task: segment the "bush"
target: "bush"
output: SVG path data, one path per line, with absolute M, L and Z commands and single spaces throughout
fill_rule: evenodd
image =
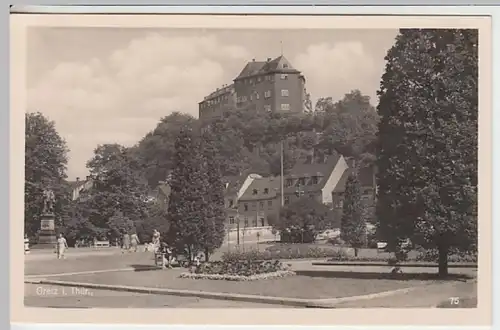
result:
M 240 260 L 232 261 L 220 261 L 204 263 L 194 269 L 193 273 L 197 274 L 218 275 L 245 276 L 250 276 L 288 270 L 289 269 L 278 260 L 261 261 L 249 260 Z
M 290 229 L 289 231 L 281 231 L 280 234 L 280 241 L 283 243 L 312 243 L 315 241 L 316 237 L 316 233 L 311 230 Z
M 448 262 L 454 262 L 458 263 L 462 262 L 466 262 L 477 263 L 477 253 L 463 253 L 457 252 L 448 256 Z M 417 261 L 434 262 L 438 262 L 438 252 L 435 248 L 430 250 L 426 250 L 419 252 L 416 258 Z
M 311 247 L 307 245 L 276 245 L 261 252 L 256 250 L 252 250 L 244 252 L 239 251 L 226 253 L 222 254 L 222 260 L 227 261 L 239 261 L 243 260 L 248 261 L 259 261 L 281 259 L 300 259 L 309 258 L 313 259 L 318 258 L 325 258 L 331 256 L 336 256 L 338 252 L 332 249 L 327 249 L 316 247 Z

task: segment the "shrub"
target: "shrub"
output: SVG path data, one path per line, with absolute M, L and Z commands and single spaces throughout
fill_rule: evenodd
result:
M 234 260 L 230 261 L 217 261 L 204 263 L 190 271 L 195 274 L 218 275 L 245 276 L 251 276 L 261 274 L 271 273 L 288 270 L 289 269 L 278 260 L 259 261 L 253 260 Z
M 448 262 L 469 262 L 473 263 L 477 262 L 477 253 L 461 253 L 457 251 L 455 253 L 448 256 Z M 417 261 L 434 262 L 438 262 L 438 252 L 435 248 L 430 250 L 426 250 L 419 252 L 416 258 Z
M 252 250 L 243 252 L 241 251 L 229 252 L 222 254 L 222 260 L 227 261 L 237 261 L 241 260 L 252 261 L 258 261 L 280 259 L 284 259 L 325 258 L 331 256 L 335 256 L 339 253 L 333 249 L 326 249 L 317 247 L 313 247 L 306 245 L 295 244 L 293 245 L 276 245 L 263 251 Z

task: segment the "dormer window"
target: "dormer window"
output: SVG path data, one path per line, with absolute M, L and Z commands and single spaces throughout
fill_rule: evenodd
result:
M 264 188 L 264 194 L 268 194 L 269 193 L 269 189 L 268 188 Z
M 312 178 L 311 176 L 311 184 L 316 185 L 314 184 L 318 184 L 318 180 L 319 181 L 317 176 L 313 176 Z
M 258 194 L 258 190 L 257 189 L 253 189 L 252 195 L 253 193 L 253 195 L 257 195 Z
M 288 64 L 284 63 L 286 64 L 283 64 L 283 68 L 285 69 L 288 68 Z
M 286 187 L 291 187 L 293 184 L 293 180 L 291 179 L 287 179 L 286 182 Z

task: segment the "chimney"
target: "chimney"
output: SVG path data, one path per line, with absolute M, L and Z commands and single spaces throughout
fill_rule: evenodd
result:
M 76 181 L 77 183 L 81 180 L 80 179 L 79 177 L 76 177 Z
M 255 62 L 255 58 L 254 59 L 253 57 L 252 62 Z
M 273 58 L 267 58 L 267 62 L 270 62 L 272 59 Z
M 86 177 L 86 181 L 89 181 L 90 179 L 90 175 L 87 175 Z

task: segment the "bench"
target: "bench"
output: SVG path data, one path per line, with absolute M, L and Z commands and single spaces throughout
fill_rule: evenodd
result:
M 94 242 L 94 247 L 97 248 L 106 247 L 110 247 L 110 242 L 108 241 L 98 241 Z

